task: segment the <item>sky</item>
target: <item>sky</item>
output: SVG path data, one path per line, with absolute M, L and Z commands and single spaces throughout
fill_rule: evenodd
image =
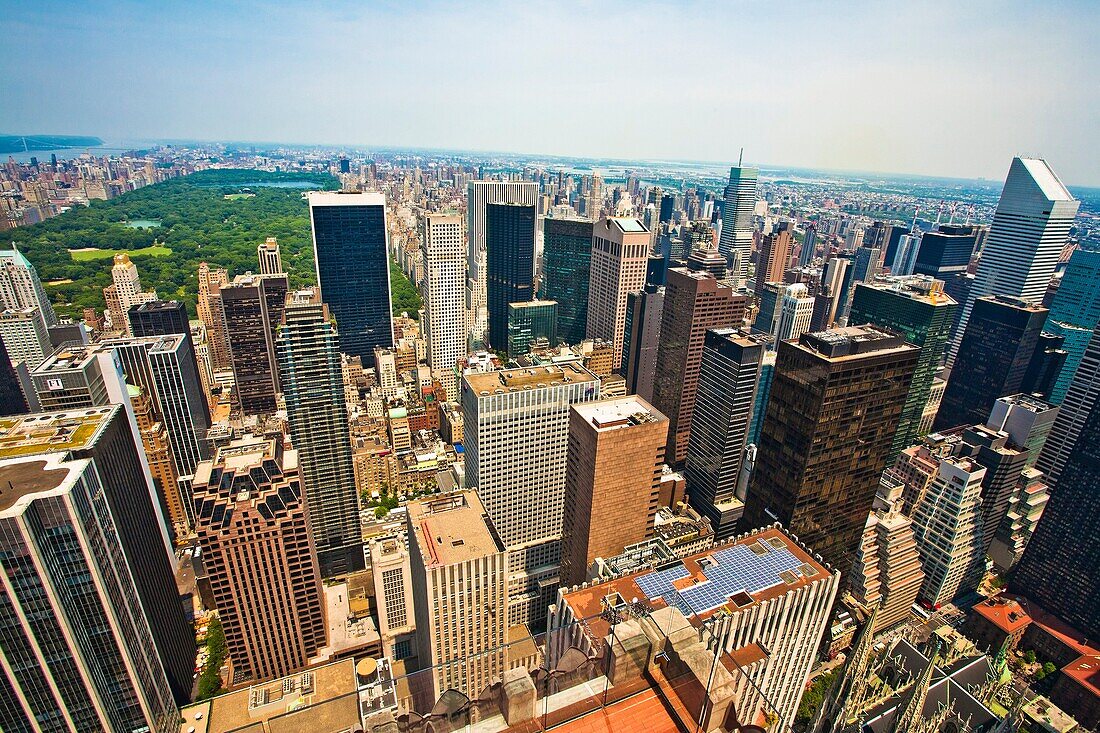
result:
M 1003 179 L 1013 154 L 1044 156 L 1068 184 L 1100 185 L 1100 43 L 1100 2 L 1085 0 L 1037 2 L 916 0 L 629 2 L 342 2 L 62 2 L 0 0 L 0 134 L 75 134 L 117 139 L 192 139 L 460 149 L 635 159 L 734 161 L 744 146 L 746 163 Z

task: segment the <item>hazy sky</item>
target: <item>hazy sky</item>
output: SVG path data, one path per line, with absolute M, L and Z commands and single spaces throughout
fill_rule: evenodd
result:
M 746 162 L 1003 179 L 1012 154 L 1043 155 L 1068 183 L 1100 185 L 1100 43 L 1100 2 L 888 1 L 633 2 L 314 2 L 277 5 L 247 2 L 60 3 L 0 0 L 0 133 L 90 134 L 106 138 L 179 138 L 458 148 L 569 155 L 730 161 L 744 145 Z

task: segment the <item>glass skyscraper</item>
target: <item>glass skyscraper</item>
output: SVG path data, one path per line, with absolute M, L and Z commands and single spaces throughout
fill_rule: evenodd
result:
M 507 203 L 488 203 L 486 207 L 486 296 L 489 326 L 489 342 L 492 348 L 503 351 L 508 346 L 508 304 L 530 301 L 534 294 L 535 238 L 537 220 L 535 206 Z
M 343 353 L 363 358 L 365 364 L 371 364 L 375 347 L 393 347 L 392 315 L 387 244 L 387 228 L 384 196 L 380 193 L 334 192 L 310 192 L 308 196 L 310 209 L 317 280 L 324 301 L 330 308 L 339 326 Z
M 558 301 L 557 322 L 558 336 L 568 344 L 577 344 L 584 340 L 587 320 L 589 280 L 592 246 L 593 222 L 587 219 L 549 218 L 544 219 L 543 269 L 539 293 L 543 299 Z
M 1077 250 L 1072 254 L 1050 309 L 1046 330 L 1064 338 L 1063 347 L 1068 355 L 1050 395 L 1050 401 L 1054 404 L 1061 404 L 1064 400 L 1070 384 L 1083 357 L 1093 330 L 1100 321 L 1100 252 Z

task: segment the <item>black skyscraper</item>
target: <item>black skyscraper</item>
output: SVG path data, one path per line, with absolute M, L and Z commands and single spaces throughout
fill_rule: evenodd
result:
M 0 338 L 0 416 L 27 413 L 29 409 L 26 399 L 19 384 L 18 378 L 14 368 L 11 364 L 7 350 L 2 338 Z
M 957 274 L 965 272 L 969 263 L 976 241 L 976 235 L 972 226 L 941 225 L 938 231 L 925 233 L 922 237 L 914 267 L 914 274 L 928 275 L 946 282 Z
M 541 298 L 557 301 L 557 327 L 559 339 L 569 344 L 577 344 L 584 340 L 587 321 L 589 280 L 593 229 L 593 221 L 585 219 L 546 218 L 543 223 L 544 239 L 542 282 L 540 286 Z
M 532 301 L 534 293 L 535 236 L 537 220 L 535 206 L 509 203 L 488 203 L 486 211 L 486 258 L 487 264 L 486 295 L 489 324 L 489 341 L 493 349 L 503 350 L 507 348 L 508 303 Z

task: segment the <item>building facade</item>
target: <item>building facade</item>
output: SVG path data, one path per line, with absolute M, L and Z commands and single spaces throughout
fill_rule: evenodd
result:
M 510 303 L 530 301 L 534 297 L 537 219 L 535 206 L 515 203 L 489 203 L 486 207 L 486 305 L 488 320 L 488 343 L 494 350 L 503 351 L 507 349 L 508 337 L 508 307 Z
M 646 282 L 649 249 L 650 233 L 639 220 L 631 218 L 604 218 L 594 225 L 591 255 L 586 336 L 590 339 L 600 339 L 610 342 L 614 350 L 613 369 L 621 368 L 628 294 L 642 290 Z
M 558 336 L 567 344 L 579 344 L 586 336 L 594 222 L 589 219 L 548 217 L 543 220 L 543 266 L 539 292 L 542 299 L 558 301 Z
M 466 355 L 467 336 L 466 308 L 464 299 L 466 256 L 462 217 L 452 214 L 426 214 L 421 221 L 421 254 L 424 265 L 424 337 L 427 343 L 427 362 L 447 392 L 449 399 L 455 400 L 458 394 L 455 367 L 459 358 Z

